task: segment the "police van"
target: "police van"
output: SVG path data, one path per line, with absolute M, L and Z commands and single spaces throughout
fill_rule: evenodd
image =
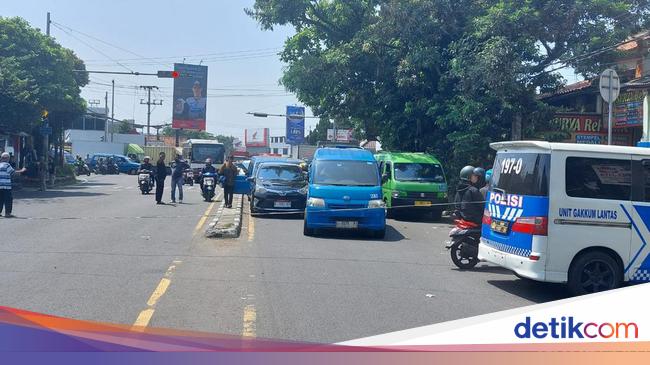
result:
M 483 219 L 479 258 L 514 271 L 519 276 L 545 282 L 567 283 L 571 291 L 577 295 L 617 288 L 624 282 L 650 282 L 650 164 L 650 149 L 633 147 L 556 143 L 534 141 L 494 142 L 491 147 L 497 151 Z

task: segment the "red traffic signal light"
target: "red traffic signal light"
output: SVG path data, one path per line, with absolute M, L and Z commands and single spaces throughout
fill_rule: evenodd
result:
M 157 73 L 157 77 L 160 78 L 178 78 L 180 75 L 178 71 L 158 71 Z

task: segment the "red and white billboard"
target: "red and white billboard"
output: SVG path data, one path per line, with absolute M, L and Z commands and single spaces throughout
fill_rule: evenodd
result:
M 245 147 L 267 147 L 269 144 L 269 128 L 257 128 L 255 129 L 245 129 Z

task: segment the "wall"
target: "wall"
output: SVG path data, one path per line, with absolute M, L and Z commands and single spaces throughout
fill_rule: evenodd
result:
M 91 157 L 94 153 L 103 153 L 124 154 L 125 150 L 125 143 L 112 143 L 93 141 L 84 141 L 78 140 L 73 142 L 71 146 L 72 150 L 71 151 L 74 156 L 79 155 L 85 158 L 88 153 Z
M 90 141 L 101 142 L 103 137 L 105 135 L 103 131 L 70 129 L 72 130 L 66 130 L 66 142 L 73 143 L 73 145 L 75 141 Z M 144 145 L 144 136 L 140 134 L 113 134 L 113 143 L 131 143 L 140 145 Z M 110 132 L 107 136 L 109 142 L 111 138 Z

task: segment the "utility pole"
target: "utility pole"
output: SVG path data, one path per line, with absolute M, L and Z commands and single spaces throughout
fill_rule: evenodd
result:
M 51 21 L 50 12 L 47 12 L 47 19 L 46 30 L 46 34 L 49 38 L 50 34 L 50 29 Z
M 108 92 L 106 92 L 105 95 L 105 126 L 104 133 L 105 131 L 104 137 L 104 141 L 108 141 L 107 137 L 108 137 L 107 133 L 108 129 Z M 111 130 L 112 132 L 112 127 Z
M 149 136 L 150 132 L 150 125 L 151 109 L 151 105 L 162 105 L 162 100 L 154 100 L 152 103 L 151 96 L 151 90 L 154 89 L 158 90 L 159 88 L 156 86 L 140 86 L 140 88 L 145 89 L 146 89 L 148 93 L 148 98 L 146 103 L 142 98 L 139 104 L 143 105 L 147 105 L 148 107 L 147 118 L 147 133 L 145 137 L 145 145 L 146 147 L 148 143 L 147 138 Z
M 111 110 L 111 121 L 114 122 L 114 106 L 115 88 L 115 82 L 116 81 L 112 80 L 112 92 L 111 103 L 112 101 Z M 111 143 L 113 142 L 113 138 L 114 130 L 112 127 L 111 132 Z

